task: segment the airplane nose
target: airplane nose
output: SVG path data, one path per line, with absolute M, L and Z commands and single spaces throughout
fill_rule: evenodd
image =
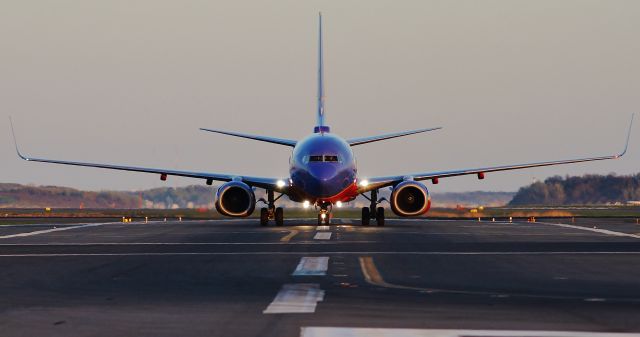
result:
M 329 197 L 337 194 L 345 188 L 349 183 L 353 181 L 352 171 L 341 169 L 341 167 L 332 163 L 312 163 L 302 170 L 292 173 L 292 177 L 293 183 L 302 189 L 307 194 L 314 197 Z
M 320 182 L 326 182 L 334 178 L 337 174 L 337 169 L 335 165 L 327 164 L 320 164 L 316 165 L 309 166 L 309 172 L 312 177 Z

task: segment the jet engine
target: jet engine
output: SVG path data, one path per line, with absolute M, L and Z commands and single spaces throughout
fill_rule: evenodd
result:
M 390 199 L 391 208 L 396 215 L 401 216 L 415 216 L 424 214 L 429 210 L 431 203 L 429 192 L 425 185 L 414 181 L 404 181 L 394 187 Z
M 224 215 L 232 217 L 246 217 L 252 214 L 256 204 L 254 191 L 245 183 L 238 181 L 232 181 L 221 185 L 217 191 L 215 206 L 218 212 Z

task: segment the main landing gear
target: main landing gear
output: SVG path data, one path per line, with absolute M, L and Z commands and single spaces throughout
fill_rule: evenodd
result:
M 378 190 L 371 190 L 371 196 L 369 197 L 363 194 L 361 195 L 370 201 L 370 207 L 362 207 L 362 226 L 368 226 L 371 219 L 375 219 L 378 226 L 384 226 L 385 222 L 384 208 L 376 206 L 384 200 L 385 198 L 378 200 Z
M 271 190 L 267 190 L 267 208 L 261 208 L 260 213 L 260 222 L 261 226 L 267 226 L 270 220 L 275 220 L 276 226 L 284 226 L 284 213 L 283 208 L 279 207 L 275 208 L 275 203 L 282 195 L 278 196 L 278 198 L 274 198 L 274 192 Z M 261 200 L 264 202 L 264 199 Z

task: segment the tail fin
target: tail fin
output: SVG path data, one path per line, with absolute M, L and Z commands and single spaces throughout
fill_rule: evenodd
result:
M 319 13 L 319 29 L 318 52 L 318 77 L 317 110 L 317 123 L 314 129 L 315 133 L 329 132 L 330 128 L 325 125 L 324 116 L 324 81 L 323 58 L 323 48 L 322 25 L 322 15 L 323 14 Z

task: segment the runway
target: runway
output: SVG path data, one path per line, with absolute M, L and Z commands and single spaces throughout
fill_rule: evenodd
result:
M 260 227 L 256 219 L 229 220 L 66 224 L 0 226 L 0 336 L 416 336 L 583 336 L 585 331 L 640 335 L 640 227 L 633 219 L 608 219 L 546 220 L 538 223 L 410 219 L 388 219 L 385 227 L 361 227 L 355 219 L 334 219 L 332 226 L 314 226 L 315 219 L 287 219 L 284 227 Z

